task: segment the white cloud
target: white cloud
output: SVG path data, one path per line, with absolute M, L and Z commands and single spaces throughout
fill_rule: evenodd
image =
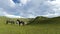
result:
M 60 7 L 60 0 L 56 0 L 54 1 L 48 1 L 49 4 L 50 2 L 50 4 L 58 7 L 59 5 Z
M 20 18 L 22 16 L 31 18 L 34 17 L 41 15 L 39 16 L 44 16 L 51 17 L 60 16 L 60 0 L 56 0 L 52 1 L 48 0 L 19 0 L 22 2 L 20 4 L 16 4 L 11 0 L 3 0 L 5 1 L 1 0 L 0 1 L 0 9 L 1 7 L 0 11 L 0 15 L 4 15 L 8 17 L 9 17 L 13 18 L 11 17 L 18 18 L 16 17 Z M 20 16 L 15 16 L 15 15 L 19 15 Z M 23 3 L 24 6 L 22 6 Z M 3 8 L 3 9 L 2 10 L 2 8 Z
M 22 4 L 27 4 L 27 2 L 31 1 L 29 0 L 20 0 Z
M 43 15 L 43 16 L 48 17 L 50 18 L 59 16 L 60 15 L 56 13 L 54 14 Z
M 11 7 L 15 7 L 15 3 L 11 0 L 8 1 Z
M 30 14 L 26 17 L 31 18 L 35 18 L 37 16 L 32 15 L 34 14 Z
M 4 11 L 4 16 L 11 18 L 22 18 L 24 17 L 12 15 L 5 12 Z
M 5 16 L 11 18 L 22 18 L 24 17 L 12 15 L 7 13 L 3 8 L 0 8 L 0 16 Z
M 0 16 L 4 16 L 4 14 L 5 10 L 2 8 L 0 8 Z

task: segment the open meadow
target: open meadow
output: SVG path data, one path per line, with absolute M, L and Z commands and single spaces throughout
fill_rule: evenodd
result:
M 35 24 L 28 25 L 20 26 L 17 24 L 5 24 L 5 18 L 2 19 L 1 17 L 0 22 L 0 34 L 60 34 L 60 24 L 36 24 L 34 25 Z

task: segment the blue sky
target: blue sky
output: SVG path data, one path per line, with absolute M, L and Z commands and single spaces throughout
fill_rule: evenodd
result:
M 22 17 L 27 18 L 33 18 L 37 16 L 52 17 L 55 17 L 60 16 L 60 0 L 0 0 L 0 16 L 6 16 L 12 18 L 24 18 Z
M 15 3 L 20 3 L 20 0 L 11 0 Z

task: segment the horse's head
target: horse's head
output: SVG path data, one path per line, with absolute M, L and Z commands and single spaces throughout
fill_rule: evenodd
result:
M 17 21 L 21 21 L 19 20 L 17 19 Z

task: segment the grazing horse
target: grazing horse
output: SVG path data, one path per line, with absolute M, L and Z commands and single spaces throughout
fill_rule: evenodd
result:
M 20 24 L 24 25 L 24 22 L 17 19 L 17 21 L 20 27 Z
M 15 22 L 11 20 L 7 20 L 6 23 L 7 25 L 9 23 L 14 24 Z

